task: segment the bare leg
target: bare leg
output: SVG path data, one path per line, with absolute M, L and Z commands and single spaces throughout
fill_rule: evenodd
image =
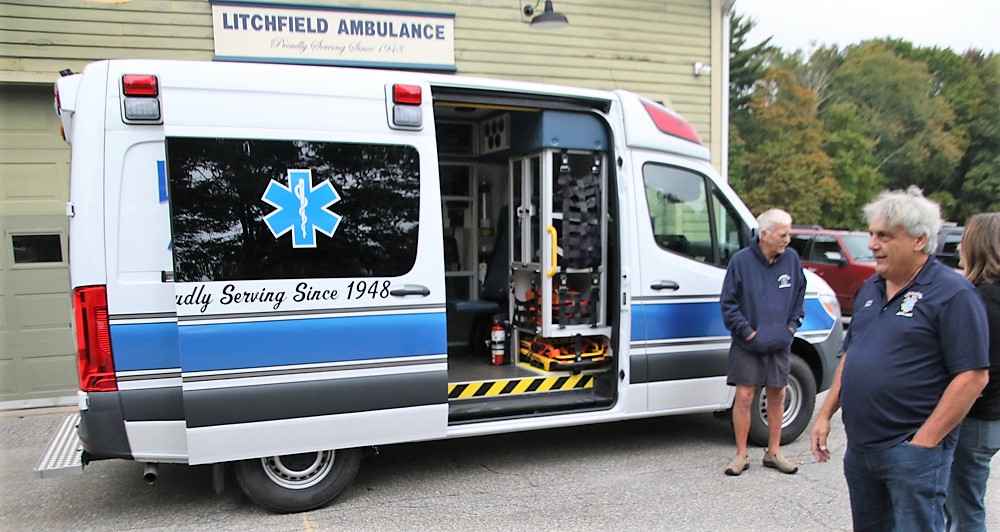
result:
M 732 414 L 734 430 L 738 456 L 746 456 L 748 452 L 747 448 L 747 444 L 750 425 L 750 409 L 754 394 L 754 387 L 741 385 L 737 385 Z
M 769 428 L 768 453 L 772 455 L 778 454 L 780 446 L 781 436 L 781 428 L 783 419 L 784 403 L 786 391 L 785 387 L 766 387 L 766 394 L 768 405 L 767 417 Z

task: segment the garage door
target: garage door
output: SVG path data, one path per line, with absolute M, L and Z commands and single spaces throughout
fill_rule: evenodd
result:
M 53 111 L 51 86 L 39 87 L 0 87 L 0 233 L 3 239 L 0 245 L 0 408 L 39 406 L 61 402 L 56 399 L 74 395 L 76 388 L 74 343 L 70 327 L 72 316 L 70 305 L 67 256 L 67 221 L 64 214 L 68 193 L 69 149 L 60 137 L 58 120 Z

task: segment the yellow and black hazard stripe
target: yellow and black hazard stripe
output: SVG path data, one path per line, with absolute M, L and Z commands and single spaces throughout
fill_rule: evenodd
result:
M 594 380 L 592 375 L 578 374 L 577 375 L 554 377 L 533 377 L 518 379 L 507 379 L 449 384 L 449 399 L 467 399 L 547 392 L 576 390 L 593 388 Z

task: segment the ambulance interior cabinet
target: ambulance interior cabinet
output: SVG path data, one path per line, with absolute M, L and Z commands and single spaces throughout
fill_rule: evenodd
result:
M 606 296 L 607 226 L 603 214 L 606 210 L 606 157 L 603 151 L 547 148 L 510 160 L 510 203 L 513 207 L 511 222 L 511 314 L 516 334 L 552 338 L 576 336 L 610 336 L 610 329 L 602 300 Z

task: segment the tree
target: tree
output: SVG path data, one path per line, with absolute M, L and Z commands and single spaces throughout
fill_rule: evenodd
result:
M 781 66 L 791 72 L 796 78 L 799 84 L 816 92 L 821 115 L 828 97 L 834 75 L 844 60 L 844 56 L 836 45 L 818 47 L 806 58 L 803 51 L 799 50 L 776 61 L 776 65 Z
M 970 117 L 970 145 L 963 163 L 968 167 L 960 194 L 962 200 L 956 220 L 963 220 L 972 214 L 980 212 L 1000 212 L 1000 55 L 984 56 L 967 54 L 966 58 L 972 61 L 977 67 L 977 73 L 983 87 L 983 104 L 976 113 L 975 117 Z
M 748 35 L 755 25 L 755 21 L 738 14 L 734 11 L 730 16 L 730 75 L 729 88 L 731 113 L 746 110 L 754 86 L 763 76 L 766 70 L 769 56 L 780 53 L 777 48 L 769 44 L 772 37 L 767 38 L 755 45 L 749 45 L 747 41 Z
M 827 219 L 832 219 L 830 226 L 859 229 L 865 227 L 862 209 L 884 186 L 884 178 L 876 168 L 875 142 L 868 133 L 867 126 L 861 117 L 859 108 L 854 103 L 840 103 L 829 106 L 823 115 L 826 134 L 823 147 L 825 151 L 831 159 L 831 169 L 840 187 L 840 198 L 832 207 Z
M 755 21 L 732 12 L 730 16 L 730 36 L 729 127 L 729 166 L 727 178 L 731 181 L 739 182 L 745 174 L 746 145 L 743 140 L 741 130 L 752 122 L 748 105 L 754 88 L 760 81 L 766 70 L 766 66 L 771 57 L 781 54 L 778 49 L 770 45 L 770 37 L 755 45 L 749 45 L 747 41 L 748 35 L 755 25 Z
M 742 134 L 746 149 L 744 174 L 734 181 L 734 186 L 752 211 L 760 212 L 772 207 L 780 207 L 789 212 L 798 223 L 829 223 L 831 207 L 837 203 L 839 188 L 831 170 L 831 160 L 823 150 L 824 133 L 822 124 L 817 115 L 817 99 L 815 91 L 802 87 L 786 69 L 774 67 L 769 69 L 754 91 L 748 106 L 754 119 Z
M 864 120 L 875 147 L 878 169 L 886 178 L 886 185 L 893 188 L 903 188 L 914 183 L 930 194 L 938 192 L 945 193 L 964 152 L 963 136 L 953 128 L 954 114 L 947 100 L 934 92 L 934 81 L 925 62 L 900 58 L 882 42 L 870 41 L 848 49 L 843 65 L 838 68 L 831 86 L 831 103 L 849 103 L 857 106 L 859 116 Z

